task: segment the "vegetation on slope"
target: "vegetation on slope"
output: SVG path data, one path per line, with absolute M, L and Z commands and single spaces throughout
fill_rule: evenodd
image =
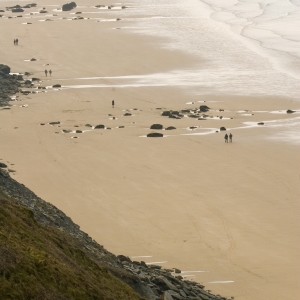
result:
M 0 291 L 1 299 L 53 299 L 57 300 L 64 299 L 119 299 L 126 300 L 143 299 L 130 288 L 130 287 L 115 277 L 104 267 L 91 260 L 77 245 L 78 241 L 66 233 L 50 226 L 42 226 L 36 222 L 32 211 L 23 207 L 13 204 L 0 190 Z

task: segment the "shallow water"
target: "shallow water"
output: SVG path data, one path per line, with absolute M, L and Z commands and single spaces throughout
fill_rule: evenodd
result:
M 184 78 L 186 72 L 187 86 L 191 80 L 198 82 L 199 86 L 205 85 L 207 89 L 200 92 L 208 94 L 212 92 L 240 95 L 277 95 L 300 100 L 299 96 L 300 84 L 300 30 L 295 29 L 300 27 L 300 1 L 276 0 L 255 1 L 219 0 L 153 0 L 143 0 L 136 3 L 134 10 L 126 11 L 128 19 L 133 11 L 138 12 L 142 15 L 151 15 L 139 19 L 140 27 L 129 29 L 138 33 L 164 37 L 165 41 L 161 46 L 170 49 L 177 49 L 200 57 L 206 61 L 190 70 L 179 71 Z

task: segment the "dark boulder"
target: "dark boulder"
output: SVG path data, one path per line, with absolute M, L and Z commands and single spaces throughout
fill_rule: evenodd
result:
M 105 126 L 101 124 L 97 125 L 93 128 L 96 129 L 105 129 Z
M 286 112 L 286 113 L 291 114 L 291 113 L 295 113 L 296 111 L 288 109 Z
M 4 74 L 9 74 L 10 72 L 10 67 L 6 65 L 0 64 L 0 72 L 2 72 Z
M 226 128 L 224 127 L 220 127 L 220 131 L 226 131 Z
M 52 121 L 54 122 L 49 122 L 50 125 L 55 125 L 60 124 L 60 121 Z
M 92 127 L 92 125 L 90 124 L 85 124 L 86 127 Z
M 205 112 L 209 111 L 210 108 L 209 107 L 205 105 L 201 105 L 199 108 L 201 112 Z
M 159 124 L 155 124 L 151 125 L 150 129 L 157 129 L 158 130 L 163 129 L 163 125 Z
M 121 262 L 126 261 L 131 263 L 132 262 L 130 258 L 126 256 L 122 255 L 118 255 L 117 257 Z
M 168 126 L 170 127 L 165 128 L 165 130 L 175 130 L 176 128 L 172 126 Z
M 162 116 L 170 116 L 171 114 L 171 112 L 169 111 L 164 111 L 162 114 Z
M 7 165 L 1 162 L 0 163 L 0 168 L 7 168 Z
M 36 61 L 38 59 L 32 58 L 31 57 L 30 61 Z
M 64 4 L 62 7 L 62 11 L 67 11 L 71 10 L 77 6 L 75 2 L 71 2 L 71 3 Z
M 62 86 L 59 84 L 55 84 L 51 87 L 56 88 L 60 88 Z
M 147 137 L 163 137 L 163 134 L 154 132 L 155 133 L 151 133 L 147 134 Z
M 132 116 L 132 114 L 127 112 L 127 113 L 124 114 L 124 116 Z
M 264 122 L 258 122 L 260 123 L 256 123 L 259 125 L 264 125 Z
M 25 11 L 21 8 L 13 8 L 12 11 L 12 12 L 16 13 L 14 12 L 23 12 Z
M 78 133 L 82 133 L 82 131 L 81 130 L 77 130 L 74 132 Z

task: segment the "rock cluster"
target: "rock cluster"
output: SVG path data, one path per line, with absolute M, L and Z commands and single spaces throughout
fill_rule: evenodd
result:
M 18 75 L 10 75 L 10 69 L 7 65 L 0 64 L 0 106 L 6 106 L 11 99 L 9 96 L 15 94 L 20 91 L 21 83 L 23 80 L 22 76 Z
M 131 261 L 129 257 L 119 255 L 118 258 L 122 263 L 125 269 L 127 270 L 132 274 L 138 277 L 146 286 L 143 290 L 142 296 L 152 300 L 162 299 L 163 300 L 172 300 L 195 299 L 193 300 L 227 299 L 223 297 L 214 295 L 204 290 L 204 286 L 195 282 L 183 280 L 183 276 L 178 275 L 182 272 L 178 269 L 162 269 L 161 266 L 153 265 L 148 265 L 144 262 Z
M 173 277 L 172 270 L 163 269 L 159 266 L 153 265 L 148 265 L 144 262 L 140 262 L 132 261 L 127 257 L 123 255 L 116 256 L 105 249 L 85 233 L 67 216 L 61 211 L 51 204 L 38 197 L 23 185 L 11 178 L 8 172 L 0 168 L 0 191 L 8 195 L 12 202 L 26 207 L 33 211 L 36 221 L 45 226 L 54 226 L 76 238 L 79 242 L 81 249 L 92 259 L 99 264 L 105 265 L 110 271 L 113 274 L 132 287 L 138 293 L 147 300 L 178 300 L 182 299 L 199 300 L 227 300 L 223 297 L 214 295 L 203 289 L 205 287 L 195 282 L 183 280 L 180 274 L 180 270 L 176 269 Z

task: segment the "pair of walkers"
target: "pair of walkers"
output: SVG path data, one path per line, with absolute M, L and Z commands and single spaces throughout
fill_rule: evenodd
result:
M 49 72 L 46 68 L 45 70 L 45 74 L 47 77 L 48 71 L 51 78 L 52 72 L 50 69 Z
M 230 132 L 229 136 L 226 132 L 224 139 L 225 139 L 225 143 L 228 143 L 228 138 L 229 140 L 229 142 L 233 143 L 232 142 L 232 138 L 233 136 Z

